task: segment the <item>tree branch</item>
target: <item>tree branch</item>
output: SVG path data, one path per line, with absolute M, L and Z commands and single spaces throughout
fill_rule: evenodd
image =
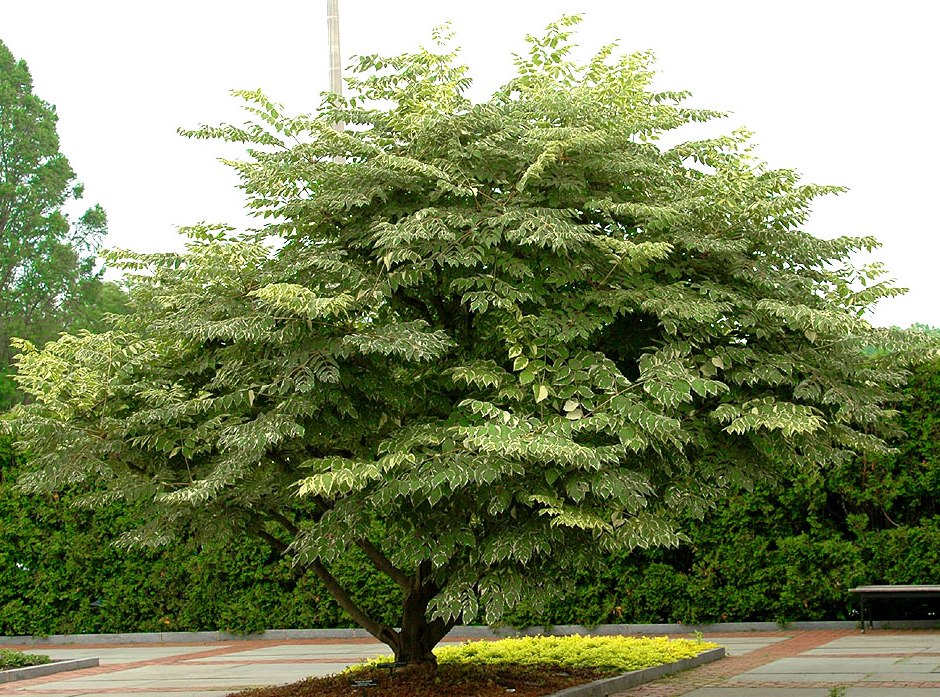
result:
M 402 294 L 393 296 L 394 299 L 412 308 L 433 327 L 435 323 L 435 319 L 432 313 L 426 304 L 419 300 Z
M 453 333 L 456 332 L 456 314 L 449 312 L 442 298 L 435 294 L 432 298 L 432 302 L 438 314 L 440 323 L 448 330 Z
M 429 629 L 430 639 L 432 646 L 438 644 L 450 631 L 457 623 L 457 617 L 446 621 L 440 618 L 436 618 L 429 623 Z
M 406 573 L 394 566 L 384 554 L 367 539 L 359 539 L 354 542 L 365 554 L 372 563 L 378 570 L 391 578 L 398 585 L 407 592 L 412 586 L 412 580 Z
M 414 578 L 410 580 L 414 589 L 420 591 L 426 596 L 428 601 L 440 592 L 435 583 L 429 581 L 433 568 L 430 559 L 425 559 L 420 562 Z
M 269 545 L 280 553 L 285 554 L 288 549 L 288 545 L 270 533 L 260 528 L 255 531 L 255 532 L 266 541 Z
M 292 536 L 296 536 L 299 532 L 299 529 L 292 521 L 282 514 L 277 511 L 269 510 L 264 512 L 265 514 L 286 529 Z
M 337 602 L 350 616 L 356 622 L 374 637 L 392 648 L 397 654 L 400 647 L 400 634 L 386 625 L 372 619 L 355 603 L 345 590 L 336 580 L 322 562 L 315 560 L 310 563 L 310 567 L 321 581 L 331 595 Z

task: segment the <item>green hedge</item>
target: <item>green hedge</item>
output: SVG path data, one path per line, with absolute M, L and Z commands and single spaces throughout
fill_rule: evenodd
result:
M 902 405 L 902 424 L 908 433 L 895 456 L 875 461 L 855 461 L 821 475 L 797 473 L 781 484 L 735 492 L 703 521 L 684 521 L 692 542 L 681 547 L 611 557 L 603 571 L 574 579 L 569 593 L 538 611 L 521 608 L 509 619 L 515 625 L 622 622 L 796 621 L 853 618 L 854 607 L 846 590 L 859 583 L 919 583 L 940 581 L 940 363 L 919 370 L 908 389 L 909 401 Z M 161 550 L 124 552 L 107 543 L 134 522 L 134 511 L 119 507 L 93 512 L 79 511 L 69 505 L 70 496 L 25 496 L 12 486 L 20 468 L 8 444 L 0 442 L 0 635 L 216 629 L 244 632 L 266 628 L 352 626 L 315 578 L 298 573 L 260 541 L 234 533 L 230 540 L 184 544 Z M 394 584 L 372 573 L 364 558 L 351 552 L 335 572 L 369 611 L 393 623 L 400 600 Z
M 74 509 L 69 503 L 70 496 L 26 496 L 12 486 L 20 470 L 8 444 L 0 442 L 0 635 L 146 631 L 227 630 L 241 632 L 277 627 L 330 627 L 353 626 L 315 578 L 298 574 L 259 540 L 237 534 L 225 542 L 191 543 L 162 549 L 126 551 L 115 548 L 108 542 L 134 523 L 134 512 L 118 506 L 94 512 Z M 351 553 L 336 570 L 336 577 L 357 589 L 363 606 L 391 621 L 397 602 L 396 587 L 370 574 L 363 558 Z
M 896 455 L 875 460 L 855 460 L 825 473 L 795 473 L 785 482 L 734 493 L 703 521 L 684 521 L 691 543 L 674 550 L 655 550 L 612 559 L 606 573 L 574 579 L 574 591 L 537 613 L 522 610 L 513 617 L 513 623 L 682 622 L 836 620 L 857 618 L 856 606 L 846 590 L 855 585 L 873 583 L 938 583 L 940 574 L 940 362 L 917 370 L 910 383 L 899 419 L 908 436 L 897 443 Z

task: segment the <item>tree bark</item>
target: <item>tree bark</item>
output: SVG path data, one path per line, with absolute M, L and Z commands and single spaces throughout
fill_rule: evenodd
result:
M 397 647 L 400 643 L 400 634 L 381 622 L 372 619 L 355 603 L 346 591 L 337 581 L 323 564 L 317 560 L 310 563 L 310 567 L 322 582 L 330 594 L 349 615 L 355 621 L 375 638 L 389 646 L 397 653 Z
M 355 622 L 393 650 L 396 663 L 402 663 L 406 669 L 435 669 L 437 664 L 433 649 L 455 625 L 457 621 L 428 620 L 428 606 L 441 590 L 431 579 L 432 567 L 430 561 L 423 561 L 412 576 L 394 566 L 379 548 L 366 539 L 359 539 L 354 541 L 372 562 L 376 569 L 393 579 L 404 591 L 400 631 L 370 617 L 355 603 L 350 595 L 332 575 L 323 563 L 317 560 L 308 563 L 308 567 L 317 575 L 330 594 Z M 298 531 L 292 521 L 275 511 L 267 511 L 267 515 L 278 522 L 295 537 Z M 287 545 L 262 529 L 258 531 L 276 548 L 287 550 Z
M 402 619 L 402 625 L 399 634 L 399 645 L 394 648 L 396 662 L 405 663 L 410 667 L 419 667 L 424 666 L 433 669 L 436 665 L 436 658 L 433 653 L 433 649 L 436 642 L 432 642 L 432 636 L 430 625 L 427 619 L 427 607 L 430 599 L 422 589 L 417 589 L 406 594 L 403 604 Z
M 423 562 L 414 577 L 411 588 L 406 592 L 403 603 L 401 628 L 398 634 L 398 645 L 393 647 L 396 662 L 405 663 L 410 668 L 435 669 L 437 664 L 433 649 L 455 625 L 455 621 L 446 622 L 440 619 L 428 620 L 428 605 L 439 592 L 436 584 L 426 578 L 430 575 L 431 567 L 429 562 Z

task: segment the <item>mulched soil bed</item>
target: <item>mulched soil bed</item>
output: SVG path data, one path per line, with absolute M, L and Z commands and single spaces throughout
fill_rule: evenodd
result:
M 353 675 L 336 675 L 309 679 L 288 685 L 252 689 L 236 693 L 240 697 L 359 697 L 362 693 L 368 697 L 508 697 L 541 697 L 572 686 L 610 676 L 609 672 L 591 669 L 552 666 L 510 665 L 487 666 L 477 665 L 442 665 L 435 672 L 409 671 L 391 675 L 384 669 L 358 671 Z M 374 680 L 378 685 L 362 690 L 351 686 L 353 680 Z

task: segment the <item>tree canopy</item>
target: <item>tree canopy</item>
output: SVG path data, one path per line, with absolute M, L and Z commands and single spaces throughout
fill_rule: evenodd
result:
M 685 93 L 652 91 L 652 56 L 605 47 L 584 65 L 570 58 L 572 17 L 529 39 L 513 78 L 484 102 L 465 97 L 471 81 L 440 33 L 437 48 L 393 57 L 362 56 L 354 64 L 349 99 L 327 94 L 317 114 L 292 118 L 258 92 L 241 92 L 254 119 L 242 126 L 201 127 L 186 135 L 248 143 L 247 158 L 231 163 L 264 227 L 247 235 L 211 225 L 190 228 L 187 252 L 175 254 L 112 253 L 111 262 L 129 273 L 133 310 L 104 333 L 65 336 L 41 350 L 20 342 L 19 381 L 34 403 L 15 408 L 10 424 L 33 455 L 34 470 L 21 484 L 33 492 L 88 482 L 87 506 L 123 497 L 150 505 L 149 523 L 121 537 L 127 545 L 166 543 L 183 530 L 219 535 L 235 526 L 254 531 L 316 573 L 354 619 L 408 662 L 434 662 L 430 650 L 456 621 L 495 621 L 524 597 L 546 594 L 572 569 L 594 565 L 598 551 L 677 544 L 679 514 L 704 513 L 724 488 L 789 468 L 824 468 L 861 452 L 882 452 L 891 429 L 890 401 L 920 351 L 905 333 L 871 327 L 862 315 L 876 300 L 896 292 L 874 266 L 854 268 L 849 256 L 877 246 L 872 237 L 819 239 L 802 230 L 813 200 L 838 188 L 801 183 L 795 171 L 768 168 L 754 157 L 745 133 L 665 147 L 660 136 L 721 114 L 684 106 Z M 331 564 L 353 544 L 405 591 L 400 630 L 367 616 L 330 573 Z
M 114 288 L 103 291 L 95 251 L 106 229 L 106 214 L 100 206 L 94 205 L 72 220 L 66 210 L 70 203 L 82 197 L 82 189 L 67 159 L 59 150 L 55 108 L 33 94 L 32 78 L 24 61 L 15 59 L 6 46 L 0 41 L 0 409 L 10 398 L 6 375 L 10 360 L 9 341 L 12 336 L 27 337 L 35 341 L 46 341 L 88 313 L 88 303 L 97 301 L 102 292 L 113 292 Z

